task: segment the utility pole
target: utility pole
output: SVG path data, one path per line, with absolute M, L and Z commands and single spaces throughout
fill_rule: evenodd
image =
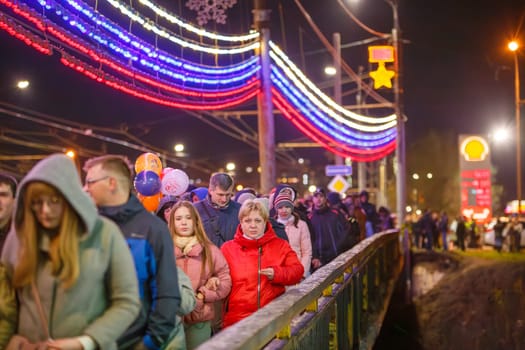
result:
M 275 186 L 276 173 L 275 154 L 275 130 L 271 89 L 269 45 L 270 35 L 270 30 L 269 26 L 271 9 L 268 9 L 266 0 L 254 0 L 254 8 L 253 12 L 254 18 L 254 28 L 260 32 L 260 49 L 261 69 L 260 73 L 261 87 L 258 96 L 258 123 L 259 145 L 259 160 L 261 169 L 260 188 L 260 193 L 269 193 L 271 189 Z
M 395 74 L 393 87 L 394 91 L 394 109 L 397 120 L 396 151 L 396 194 L 397 218 L 399 226 L 403 225 L 405 220 L 406 194 L 406 175 L 405 142 L 405 130 L 402 100 L 402 92 L 401 87 L 402 71 L 401 69 L 402 65 L 400 61 L 402 57 L 401 52 L 400 28 L 398 15 L 397 0 L 386 0 L 391 7 L 393 12 L 392 44 L 394 48 L 394 68 Z
M 357 176 L 358 190 L 359 192 L 367 188 L 367 173 L 366 168 L 367 164 L 364 162 L 357 162 Z M 362 85 L 357 83 L 356 103 L 358 107 L 358 113 L 362 113 L 361 107 L 364 103 L 363 102 Z M 358 66 L 358 77 L 362 77 L 364 70 L 364 66 Z
M 341 75 L 341 37 L 340 33 L 336 32 L 337 33 L 333 33 L 333 44 L 335 52 L 334 58 L 334 66 L 336 71 L 334 78 L 334 100 L 338 105 L 342 105 L 342 98 Z M 343 165 L 343 157 L 339 155 L 335 155 L 335 165 Z

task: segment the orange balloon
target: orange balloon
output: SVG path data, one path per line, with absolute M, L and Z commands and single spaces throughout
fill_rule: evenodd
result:
M 149 211 L 152 212 L 156 211 L 160 202 L 162 195 L 160 192 L 152 196 L 140 196 L 139 198 L 144 207 Z
M 154 172 L 160 175 L 162 171 L 162 163 L 159 157 L 152 153 L 149 152 L 141 154 L 136 160 L 135 165 L 135 170 L 136 174 L 137 174 L 145 170 L 149 170 Z

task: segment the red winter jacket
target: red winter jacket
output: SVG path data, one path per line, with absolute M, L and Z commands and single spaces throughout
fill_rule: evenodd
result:
M 285 286 L 299 283 L 303 275 L 304 269 L 296 254 L 292 249 L 287 241 L 277 237 L 271 225 L 267 222 L 265 234 L 258 240 L 250 240 L 244 237 L 239 224 L 233 240 L 222 245 L 221 249 L 228 263 L 232 280 L 232 289 L 228 301 L 228 305 L 223 321 L 223 326 L 227 327 L 233 324 L 257 311 L 258 281 L 258 263 L 260 254 L 260 269 L 272 267 L 274 271 L 274 277 L 271 281 L 264 275 L 260 275 L 260 307 L 264 306 L 285 292 Z

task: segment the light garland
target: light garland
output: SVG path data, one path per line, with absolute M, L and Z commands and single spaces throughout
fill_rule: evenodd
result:
M 49 44 L 43 40 L 42 40 L 13 21 L 4 15 L 5 14 L 0 13 L 0 29 L 4 30 L 10 35 L 22 41 L 27 45 L 32 47 L 41 53 L 48 55 L 52 55 L 53 51 Z
M 191 43 L 182 39 L 165 29 L 163 29 L 155 25 L 152 21 L 145 18 L 139 13 L 130 9 L 124 5 L 115 0 L 105 0 L 108 2 L 122 13 L 133 21 L 139 23 L 143 28 L 156 34 L 161 37 L 166 39 L 179 46 L 191 49 L 195 51 L 202 52 L 213 55 L 231 55 L 240 54 L 255 50 L 259 48 L 260 44 L 258 41 L 236 47 L 228 48 L 220 48 Z
M 325 115 L 311 104 L 311 102 L 307 99 L 291 84 L 282 76 L 276 67 L 272 67 L 271 71 L 272 77 L 272 82 L 279 88 L 281 93 L 285 95 L 294 105 L 295 109 L 300 109 L 302 113 L 308 117 L 312 122 L 320 127 L 320 128 L 325 129 L 324 125 L 330 126 L 332 131 L 329 131 L 337 135 L 342 132 L 351 137 L 353 142 L 360 142 L 357 140 L 366 140 L 368 145 L 374 146 L 376 144 L 387 142 L 394 138 L 396 133 L 395 127 L 391 127 L 385 131 L 370 133 L 357 133 L 348 128 L 348 126 L 339 123 L 333 119 Z M 348 142 L 348 140 L 344 137 L 343 141 Z M 380 143 L 376 141 L 381 140 Z
M 161 7 L 155 4 L 148 0 L 139 0 L 139 3 L 151 9 L 154 13 L 160 17 L 164 18 L 168 21 L 181 27 L 188 31 L 200 36 L 208 38 L 212 40 L 218 40 L 230 42 L 242 42 L 256 40 L 259 38 L 260 34 L 259 32 L 255 32 L 243 35 L 236 35 L 228 36 L 209 32 L 202 28 L 195 27 L 192 25 L 180 19 L 176 16 L 171 14 Z
M 395 127 L 397 122 L 396 119 L 385 122 L 381 125 L 375 125 L 373 126 L 358 124 L 346 118 L 344 118 L 334 110 L 323 103 L 303 85 L 287 67 L 283 63 L 283 62 L 270 52 L 270 56 L 285 73 L 301 91 L 302 94 L 306 95 L 311 102 L 316 105 L 317 109 L 320 109 L 329 115 L 340 123 L 364 132 L 376 132 Z M 372 120 L 377 120 L 376 118 L 364 117 L 362 118 L 351 118 L 354 120 L 359 120 L 365 118 L 369 121 Z
M 160 95 L 151 93 L 142 89 L 137 88 L 127 83 L 121 81 L 117 78 L 105 73 L 101 75 L 99 70 L 75 59 L 64 53 L 62 53 L 61 63 L 68 67 L 73 69 L 85 75 L 98 82 L 130 95 L 147 101 L 166 106 L 176 108 L 181 108 L 191 110 L 216 110 L 230 108 L 239 105 L 256 96 L 257 90 L 252 91 L 237 98 L 219 102 L 209 101 L 205 101 L 201 104 L 170 99 Z
M 72 67 L 76 70 L 100 82 L 102 82 L 116 89 L 146 100 L 172 107 L 199 110 L 213 110 L 227 108 L 243 103 L 257 94 L 258 90 L 258 80 L 255 88 L 234 98 L 219 102 L 207 100 L 195 102 L 190 102 L 166 98 L 164 96 L 152 94 L 144 90 L 139 90 L 113 77 L 109 80 L 101 76 L 99 71 L 85 63 L 81 64 L 77 63 L 71 64 L 73 60 L 71 55 L 69 58 L 62 61 L 63 63 L 68 62 L 67 66 Z M 120 73 L 126 74 L 130 74 L 126 68 L 121 67 L 113 62 L 104 58 L 93 50 L 79 43 L 48 22 L 44 32 L 48 32 L 68 46 L 80 52 L 96 61 L 109 67 Z M 20 9 L 17 5 L 5 0 L 0 1 L 27 20 L 38 25 L 42 23 L 38 18 L 27 11 Z M 132 74 L 133 79 L 137 79 L 137 74 Z M 111 75 L 106 73 L 107 77 Z M 198 95 L 199 98 L 203 96 Z
M 243 70 L 248 67 L 258 65 L 258 56 L 254 56 L 240 63 L 227 66 L 218 67 L 214 67 L 196 64 L 170 55 L 163 51 L 158 49 L 125 30 L 98 12 L 94 11 L 86 4 L 80 1 L 70 0 L 66 0 L 65 3 L 86 17 L 95 24 L 98 29 L 102 28 L 116 37 L 126 46 L 130 46 L 145 53 L 148 57 L 158 59 L 169 65 L 189 71 L 195 72 L 199 74 L 210 74 L 217 75 L 228 74 Z M 39 1 L 44 7 L 50 1 Z
M 272 67 L 272 81 L 276 84 L 272 91 L 272 99 L 275 104 L 292 123 L 306 135 L 330 151 L 343 156 L 348 156 L 357 161 L 369 161 L 381 158 L 395 150 L 395 139 L 390 130 L 365 135 L 353 132 L 350 128 L 343 128 L 334 121 L 338 119 L 328 117 L 313 105 L 312 94 L 308 95 L 302 91 L 307 89 L 298 78 L 292 84 L 287 78 L 289 73 L 296 74 L 278 57 L 282 64 Z M 158 78 L 137 73 L 136 69 L 124 67 L 75 39 L 48 22 L 44 25 L 40 19 L 7 0 L 0 0 L 0 3 L 4 4 L 33 24 L 44 32 L 48 32 L 68 46 L 82 53 L 102 65 L 97 69 L 63 52 L 61 62 L 67 66 L 97 81 L 118 90 L 142 99 L 171 107 L 200 110 L 214 110 L 232 107 L 255 97 L 259 90 L 259 81 L 254 78 L 247 81 L 248 88 L 231 90 L 231 95 L 238 95 L 233 98 L 224 100 L 228 93 L 223 90 L 214 92 L 193 91 L 186 95 L 193 98 L 208 99 L 204 101 L 184 101 L 154 93 L 122 81 L 108 73 L 100 69 L 104 66 L 132 79 L 172 93 L 183 94 L 176 87 L 159 82 Z M 106 42 L 108 47 L 115 51 L 118 45 L 110 41 L 105 37 L 89 30 L 93 27 L 75 18 L 70 20 L 71 15 L 62 13 L 58 10 L 58 16 L 92 39 L 97 35 L 97 39 Z M 27 36 L 12 26 L 3 26 L 0 17 L 0 27 L 38 50 Z M 123 50 L 120 54 L 129 59 L 131 51 Z M 220 98 L 221 102 L 211 100 Z M 381 119 L 361 116 L 370 119 Z M 285 73 L 281 73 L 277 66 Z M 145 44 L 139 42 L 138 46 Z M 153 68 L 159 70 L 158 66 Z
M 176 89 L 187 89 L 191 87 L 186 84 L 195 84 L 199 86 L 206 85 L 211 85 L 215 92 L 218 85 L 235 88 L 234 84 L 238 83 L 243 86 L 247 80 L 254 79 L 260 67 L 256 66 L 244 72 L 240 71 L 237 75 L 231 74 L 229 76 L 216 78 L 213 76 L 207 75 L 195 76 L 179 71 L 173 71 L 161 65 L 156 64 L 145 58 L 140 58 L 141 56 L 125 49 L 120 45 L 113 43 L 103 35 L 97 34 L 100 30 L 93 29 L 93 27 L 78 18 L 74 20 L 70 20 L 73 16 L 71 12 L 57 4 L 48 0 L 38 2 L 49 10 L 54 9 L 56 13 L 64 22 L 73 27 L 78 29 L 83 35 L 110 49 L 127 60 L 131 60 L 138 63 L 156 73 L 159 73 L 182 82 L 183 85 L 179 85 Z M 195 89 L 199 91 L 206 91 L 202 89 Z M 164 88 L 159 85 L 158 87 Z
M 220 103 L 209 101 L 203 104 L 199 104 L 188 102 L 177 101 L 157 94 L 153 94 L 142 89 L 138 89 L 127 83 L 123 82 L 107 73 L 101 76 L 100 71 L 92 67 L 85 63 L 79 61 L 62 52 L 63 57 L 60 60 L 64 65 L 77 71 L 98 82 L 135 97 L 151 102 L 170 107 L 194 110 L 213 110 L 229 108 L 245 102 L 256 95 L 258 91 L 253 91 L 237 99 L 233 100 L 221 101 Z
M 319 121 L 317 117 L 311 116 L 308 110 L 301 109 L 297 110 L 297 107 L 289 102 L 281 93 L 278 89 L 280 95 L 297 113 L 301 115 L 301 120 L 307 120 L 307 123 L 313 127 L 312 129 L 329 136 L 331 140 L 335 142 L 352 145 L 364 150 L 377 148 L 381 147 L 395 139 L 395 135 L 389 137 L 385 137 L 379 141 L 362 141 L 355 138 L 348 138 L 341 134 L 336 125 L 330 127 L 326 124 Z
M 394 141 L 381 148 L 378 148 L 374 150 L 364 150 L 356 149 L 334 141 L 328 137 L 328 136 L 311 129 L 311 125 L 308 123 L 305 124 L 300 115 L 286 101 L 279 93 L 276 89 L 272 89 L 272 100 L 276 106 L 283 114 L 290 121 L 307 136 L 319 144 L 326 149 L 335 154 L 344 157 L 348 157 L 356 161 L 362 161 L 364 162 L 378 160 L 393 152 L 396 144 Z
M 396 116 L 392 115 L 380 118 L 370 117 L 363 116 L 348 110 L 339 105 L 314 85 L 293 63 L 280 49 L 277 45 L 270 41 L 270 55 L 289 77 L 306 93 L 307 87 L 323 100 L 324 102 L 337 111 L 336 116 L 340 113 L 350 118 L 363 122 L 374 124 L 381 124 L 396 121 Z M 312 99 L 318 100 L 314 96 Z M 296 75 L 299 79 L 295 78 Z

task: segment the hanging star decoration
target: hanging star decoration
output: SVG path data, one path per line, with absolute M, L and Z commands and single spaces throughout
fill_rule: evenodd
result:
M 227 16 L 226 17 L 225 11 L 229 8 L 236 4 L 237 0 L 188 0 L 185 5 L 192 10 L 197 11 L 197 18 L 198 24 L 202 26 L 208 23 L 208 21 L 213 20 L 217 23 L 221 24 L 225 24 Z
M 380 46 L 369 46 L 369 63 L 378 63 L 378 69 L 369 73 L 374 80 L 374 88 L 378 89 L 382 87 L 392 88 L 392 83 L 391 79 L 395 76 L 395 71 L 387 70 L 385 66 L 385 62 L 394 62 L 395 58 L 394 52 L 394 48 L 392 46 L 382 45 Z
M 374 79 L 374 88 L 377 89 L 382 88 L 380 87 L 392 88 L 392 83 L 391 79 L 394 77 L 395 73 L 394 71 L 388 70 L 386 69 L 385 64 L 384 62 L 380 62 L 376 71 L 372 71 L 368 74 Z

